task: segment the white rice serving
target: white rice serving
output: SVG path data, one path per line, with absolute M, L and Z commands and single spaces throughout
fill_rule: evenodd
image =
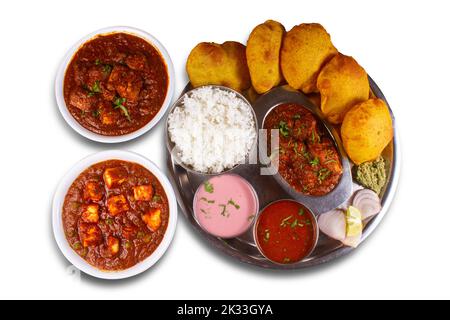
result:
M 202 87 L 185 96 L 180 106 L 175 108 L 168 118 L 168 128 L 170 139 L 175 145 L 175 150 L 172 151 L 173 155 L 186 165 L 198 172 L 205 173 L 220 173 L 237 165 L 244 162 L 256 139 L 256 131 L 252 107 L 234 93 L 219 88 L 207 87 Z

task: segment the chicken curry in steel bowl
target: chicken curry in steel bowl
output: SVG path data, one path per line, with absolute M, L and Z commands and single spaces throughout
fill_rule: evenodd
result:
M 339 153 L 330 137 L 326 134 L 321 122 L 317 120 L 313 113 L 301 105 L 292 103 L 286 103 L 275 107 L 267 116 L 264 122 L 264 128 L 268 129 L 268 134 L 270 134 L 270 129 L 279 130 L 279 137 L 280 137 L 278 154 L 279 164 L 279 173 L 296 191 L 305 195 L 314 196 L 323 196 L 329 193 L 337 186 L 343 173 L 343 169 Z
M 60 70 L 57 80 L 57 100 L 64 117 L 78 132 L 92 139 L 103 142 L 122 142 L 135 137 L 148 129 L 160 119 L 169 105 L 173 92 L 173 66 L 167 53 L 160 43 L 145 32 L 135 29 L 122 27 L 104 29 L 88 37 L 73 49 L 73 53 L 69 53 Z M 127 135 L 131 136 L 126 139 L 119 139 Z M 105 138 L 94 139 L 95 135 Z M 74 119 L 76 122 L 75 127 L 72 123 Z

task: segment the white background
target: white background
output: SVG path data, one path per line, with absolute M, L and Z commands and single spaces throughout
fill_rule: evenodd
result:
M 450 298 L 449 209 L 449 115 L 449 40 L 450 22 L 447 1 L 280 1 L 169 1 L 77 1 L 0 1 L 0 132 L 1 136 L 0 177 L 0 298 L 92 298 L 185 299 L 190 298 L 241 299 L 380 298 Z M 83 276 L 79 282 L 67 273 L 68 264 L 55 245 L 51 230 L 51 200 L 58 181 L 73 164 L 88 154 L 111 147 L 87 141 L 67 126 L 56 108 L 53 89 L 56 70 L 65 52 L 80 38 L 97 29 L 114 25 L 128 25 L 144 29 L 159 38 L 172 56 L 176 73 L 177 95 L 187 82 L 184 67 L 189 52 L 198 42 L 235 40 L 245 42 L 252 28 L 269 18 L 279 20 L 288 28 L 303 22 L 321 22 L 331 34 L 334 44 L 341 52 L 354 56 L 380 86 L 395 112 L 402 144 L 403 159 L 400 186 L 392 208 L 375 233 L 353 254 L 334 263 L 306 271 L 285 273 L 261 270 L 237 263 L 215 252 L 198 237 L 180 214 L 176 236 L 167 254 L 153 269 L 128 281 L 104 282 Z M 163 127 L 161 123 L 142 139 L 115 147 L 141 153 L 164 167 Z

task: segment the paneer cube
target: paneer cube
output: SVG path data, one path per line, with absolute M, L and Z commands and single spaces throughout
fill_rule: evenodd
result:
M 118 196 L 113 196 L 109 198 L 107 202 L 108 210 L 111 216 L 116 216 L 120 214 L 129 210 L 130 209 L 127 200 L 124 195 L 116 195 Z
M 142 216 L 142 220 L 146 223 L 147 227 L 154 232 L 155 232 L 160 228 L 161 224 L 161 210 L 156 208 L 151 208 L 147 213 Z
M 87 205 L 83 207 L 83 210 L 81 218 L 82 220 L 83 221 L 87 223 L 97 223 L 99 220 L 99 205 L 95 204 L 90 204 L 92 205 Z
M 120 240 L 112 236 L 108 236 L 107 241 L 108 251 L 109 251 L 111 255 L 116 255 L 119 253 L 120 245 Z
M 83 247 L 86 248 L 92 246 L 96 246 L 102 243 L 102 234 L 101 229 L 97 226 L 99 225 L 88 223 L 80 223 L 79 228 L 79 236 Z
M 128 174 L 126 169 L 122 167 L 117 167 L 115 168 L 110 168 L 106 169 L 103 175 L 103 178 L 106 185 L 109 189 L 115 188 L 119 186 L 126 181 Z
M 150 185 L 141 185 L 143 186 L 139 186 L 133 187 L 135 201 L 151 201 L 153 196 L 153 187 Z
M 90 181 L 86 183 L 84 191 L 84 199 L 86 200 L 90 200 L 96 202 L 100 201 L 102 200 L 104 195 L 104 191 L 100 183 L 95 181 Z

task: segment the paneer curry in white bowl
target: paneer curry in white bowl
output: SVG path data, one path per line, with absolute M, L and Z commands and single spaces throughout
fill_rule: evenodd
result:
M 53 229 L 55 238 L 60 249 L 64 255 L 75 267 L 92 276 L 104 279 L 121 279 L 134 276 L 145 271 L 157 262 L 169 247 L 175 231 L 177 218 L 177 204 L 172 186 L 160 169 L 149 160 L 135 153 L 123 151 L 104 151 L 87 157 L 79 162 L 68 172 L 59 185 L 53 201 Z

